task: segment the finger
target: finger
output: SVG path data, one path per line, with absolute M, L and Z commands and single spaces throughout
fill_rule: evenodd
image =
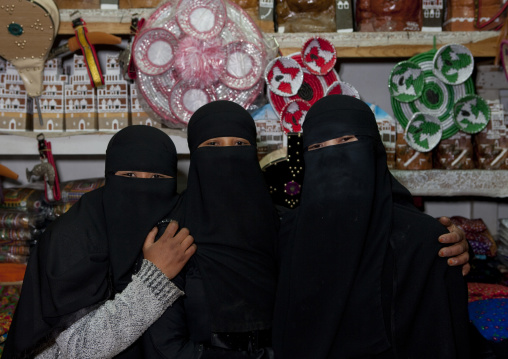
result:
M 147 249 L 149 247 L 154 243 L 156 235 L 158 231 L 158 227 L 154 227 L 148 234 L 143 245 L 143 250 Z
M 181 228 L 177 235 L 176 234 L 175 238 L 178 239 L 178 243 L 181 243 L 189 234 L 190 233 L 188 229 L 184 227 L 182 228 Z
M 442 257 L 450 257 L 459 255 L 463 253 L 467 252 L 467 250 L 463 244 L 464 243 L 460 242 L 453 245 L 446 247 L 440 249 L 439 254 Z
M 450 266 L 456 266 L 463 265 L 467 263 L 468 263 L 469 258 L 469 254 L 468 253 L 464 253 L 460 255 L 455 257 L 453 257 L 448 259 L 447 262 Z
M 439 238 L 439 242 L 444 243 L 457 243 L 461 241 L 461 238 L 459 234 L 455 232 L 450 232 L 452 233 L 447 233 L 440 236 Z
M 193 243 L 190 247 L 186 249 L 185 253 L 188 257 L 189 258 L 196 253 L 197 249 L 197 245 Z
M 171 220 L 166 229 L 163 235 L 166 237 L 174 237 L 178 229 L 178 222 L 174 220 Z
M 446 227 L 448 227 L 452 225 L 453 225 L 450 218 L 444 216 L 439 218 L 440 223 Z
M 192 236 L 189 235 L 184 238 L 184 239 L 180 244 L 182 248 L 186 249 L 190 247 L 193 244 L 194 240 Z
M 466 263 L 462 268 L 462 272 L 463 276 L 465 276 L 470 273 L 471 267 L 469 263 L 468 263 Z

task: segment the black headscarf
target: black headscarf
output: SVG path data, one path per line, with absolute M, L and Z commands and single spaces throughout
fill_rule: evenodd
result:
M 437 238 L 447 230 L 434 219 L 420 212 L 412 206 L 410 193 L 392 177 L 386 165 L 386 155 L 372 110 L 362 101 L 349 96 L 331 95 L 320 100 L 308 111 L 303 127 L 304 147 L 348 135 L 356 135 L 358 141 L 331 146 L 305 152 L 305 173 L 301 202 L 291 222 L 293 226 L 282 260 L 274 323 L 274 347 L 276 356 L 283 358 L 370 358 L 389 353 L 388 357 L 405 358 L 462 358 L 459 342 L 467 333 L 453 326 L 458 323 L 467 327 L 467 294 L 460 269 L 447 267 L 446 260 L 437 256 L 440 245 Z
M 198 247 L 193 259 L 203 277 L 206 299 L 211 317 L 211 329 L 215 332 L 247 331 L 270 328 L 276 287 L 276 269 L 274 252 L 278 226 L 278 218 L 265 184 L 256 154 L 256 131 L 254 121 L 248 112 L 238 104 L 227 101 L 218 101 L 203 106 L 193 114 L 188 127 L 188 140 L 191 156 L 188 184 L 183 201 L 185 212 L 184 224 L 190 231 Z M 212 137 L 243 137 L 250 142 L 251 146 L 213 147 L 197 147 Z
M 105 186 L 86 194 L 67 212 L 50 225 L 31 255 L 24 280 L 22 292 L 9 333 L 4 354 L 6 358 L 31 356 L 46 345 L 51 345 L 56 336 L 80 317 L 124 289 L 130 281 L 132 275 L 142 256 L 141 249 L 147 234 L 173 207 L 178 197 L 176 191 L 177 158 L 175 146 L 169 137 L 160 130 L 146 126 L 130 126 L 115 134 L 108 145 L 106 153 Z M 152 172 L 174 177 L 155 179 L 129 178 L 113 175 L 117 171 L 133 171 Z M 129 357 L 128 350 L 117 357 Z

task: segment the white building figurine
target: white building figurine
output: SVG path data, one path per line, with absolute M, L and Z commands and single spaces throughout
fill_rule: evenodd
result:
M 82 55 L 74 55 L 73 61 L 72 74 L 70 77 L 70 83 L 66 85 L 65 94 L 65 127 L 67 132 L 86 131 L 97 131 L 97 113 L 95 89 L 91 84 L 84 59 Z
M 129 85 L 122 75 L 119 62 L 118 55 L 108 55 L 106 59 L 106 66 L 104 78 L 105 86 L 97 89 L 98 121 L 98 131 L 117 131 L 128 126 L 129 124 Z
M 68 79 L 67 75 L 62 74 L 62 63 L 60 58 L 56 58 L 46 61 L 43 76 L 43 91 L 39 101 L 41 107 L 41 111 L 43 124 L 40 124 L 37 107 L 37 102 L 33 100 L 33 111 L 34 115 L 33 126 L 33 131 L 44 131 L 63 132 L 65 129 L 65 88 Z
M 145 111 L 140 101 L 137 88 L 136 84 L 129 84 L 130 97 L 129 99 L 130 103 L 131 123 L 133 125 L 145 125 L 152 126 L 157 128 L 161 128 L 162 126 L 160 122 L 153 119 L 151 115 L 146 112 Z
M 24 84 L 15 67 L 9 62 L 0 59 L 1 64 L 0 67 L 5 70 L 0 71 L 0 131 L 24 131 L 31 130 L 32 122 L 32 116 L 31 112 L 32 108 L 32 100 L 27 94 Z

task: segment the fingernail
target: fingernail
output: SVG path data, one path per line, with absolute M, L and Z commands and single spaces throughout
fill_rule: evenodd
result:
M 444 256 L 445 252 L 443 249 L 439 251 L 439 256 L 444 257 L 445 255 Z
M 455 265 L 457 262 L 457 260 L 452 258 L 450 259 L 448 259 L 448 263 L 451 265 Z

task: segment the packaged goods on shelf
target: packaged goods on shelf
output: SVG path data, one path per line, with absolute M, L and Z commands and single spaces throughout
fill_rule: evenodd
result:
M 443 28 L 446 31 L 467 31 L 490 30 L 495 29 L 504 23 L 505 15 L 506 12 L 500 12 L 505 2 L 502 0 L 447 0 L 445 18 Z M 478 17 L 478 22 L 475 21 Z
M 440 142 L 434 151 L 434 168 L 439 169 L 460 169 L 462 170 L 475 168 L 473 157 L 473 150 L 472 135 L 459 131 L 458 133 L 447 139 L 441 140 Z
M 358 0 L 356 3 L 356 20 L 358 31 L 364 32 L 387 31 L 420 31 L 422 26 L 422 14 L 421 16 L 422 6 L 421 1 L 405 1 L 389 2 L 382 0 Z
M 45 217 L 45 213 L 41 212 L 33 212 L 15 210 L 7 209 L 0 209 L 0 228 L 13 229 L 27 229 L 40 228 L 44 225 Z M 19 234 L 14 234 L 17 236 Z
M 335 11 L 336 0 L 321 0 L 304 2 L 296 0 L 276 0 L 276 14 L 278 31 L 291 33 L 302 32 L 310 32 L 314 33 L 325 32 L 336 32 Z
M 44 195 L 44 190 L 27 187 L 17 187 L 13 188 L 4 188 L 3 191 L 4 202 L 0 204 L 0 210 L 8 209 L 13 211 L 36 212 L 41 212 L 47 206 Z

